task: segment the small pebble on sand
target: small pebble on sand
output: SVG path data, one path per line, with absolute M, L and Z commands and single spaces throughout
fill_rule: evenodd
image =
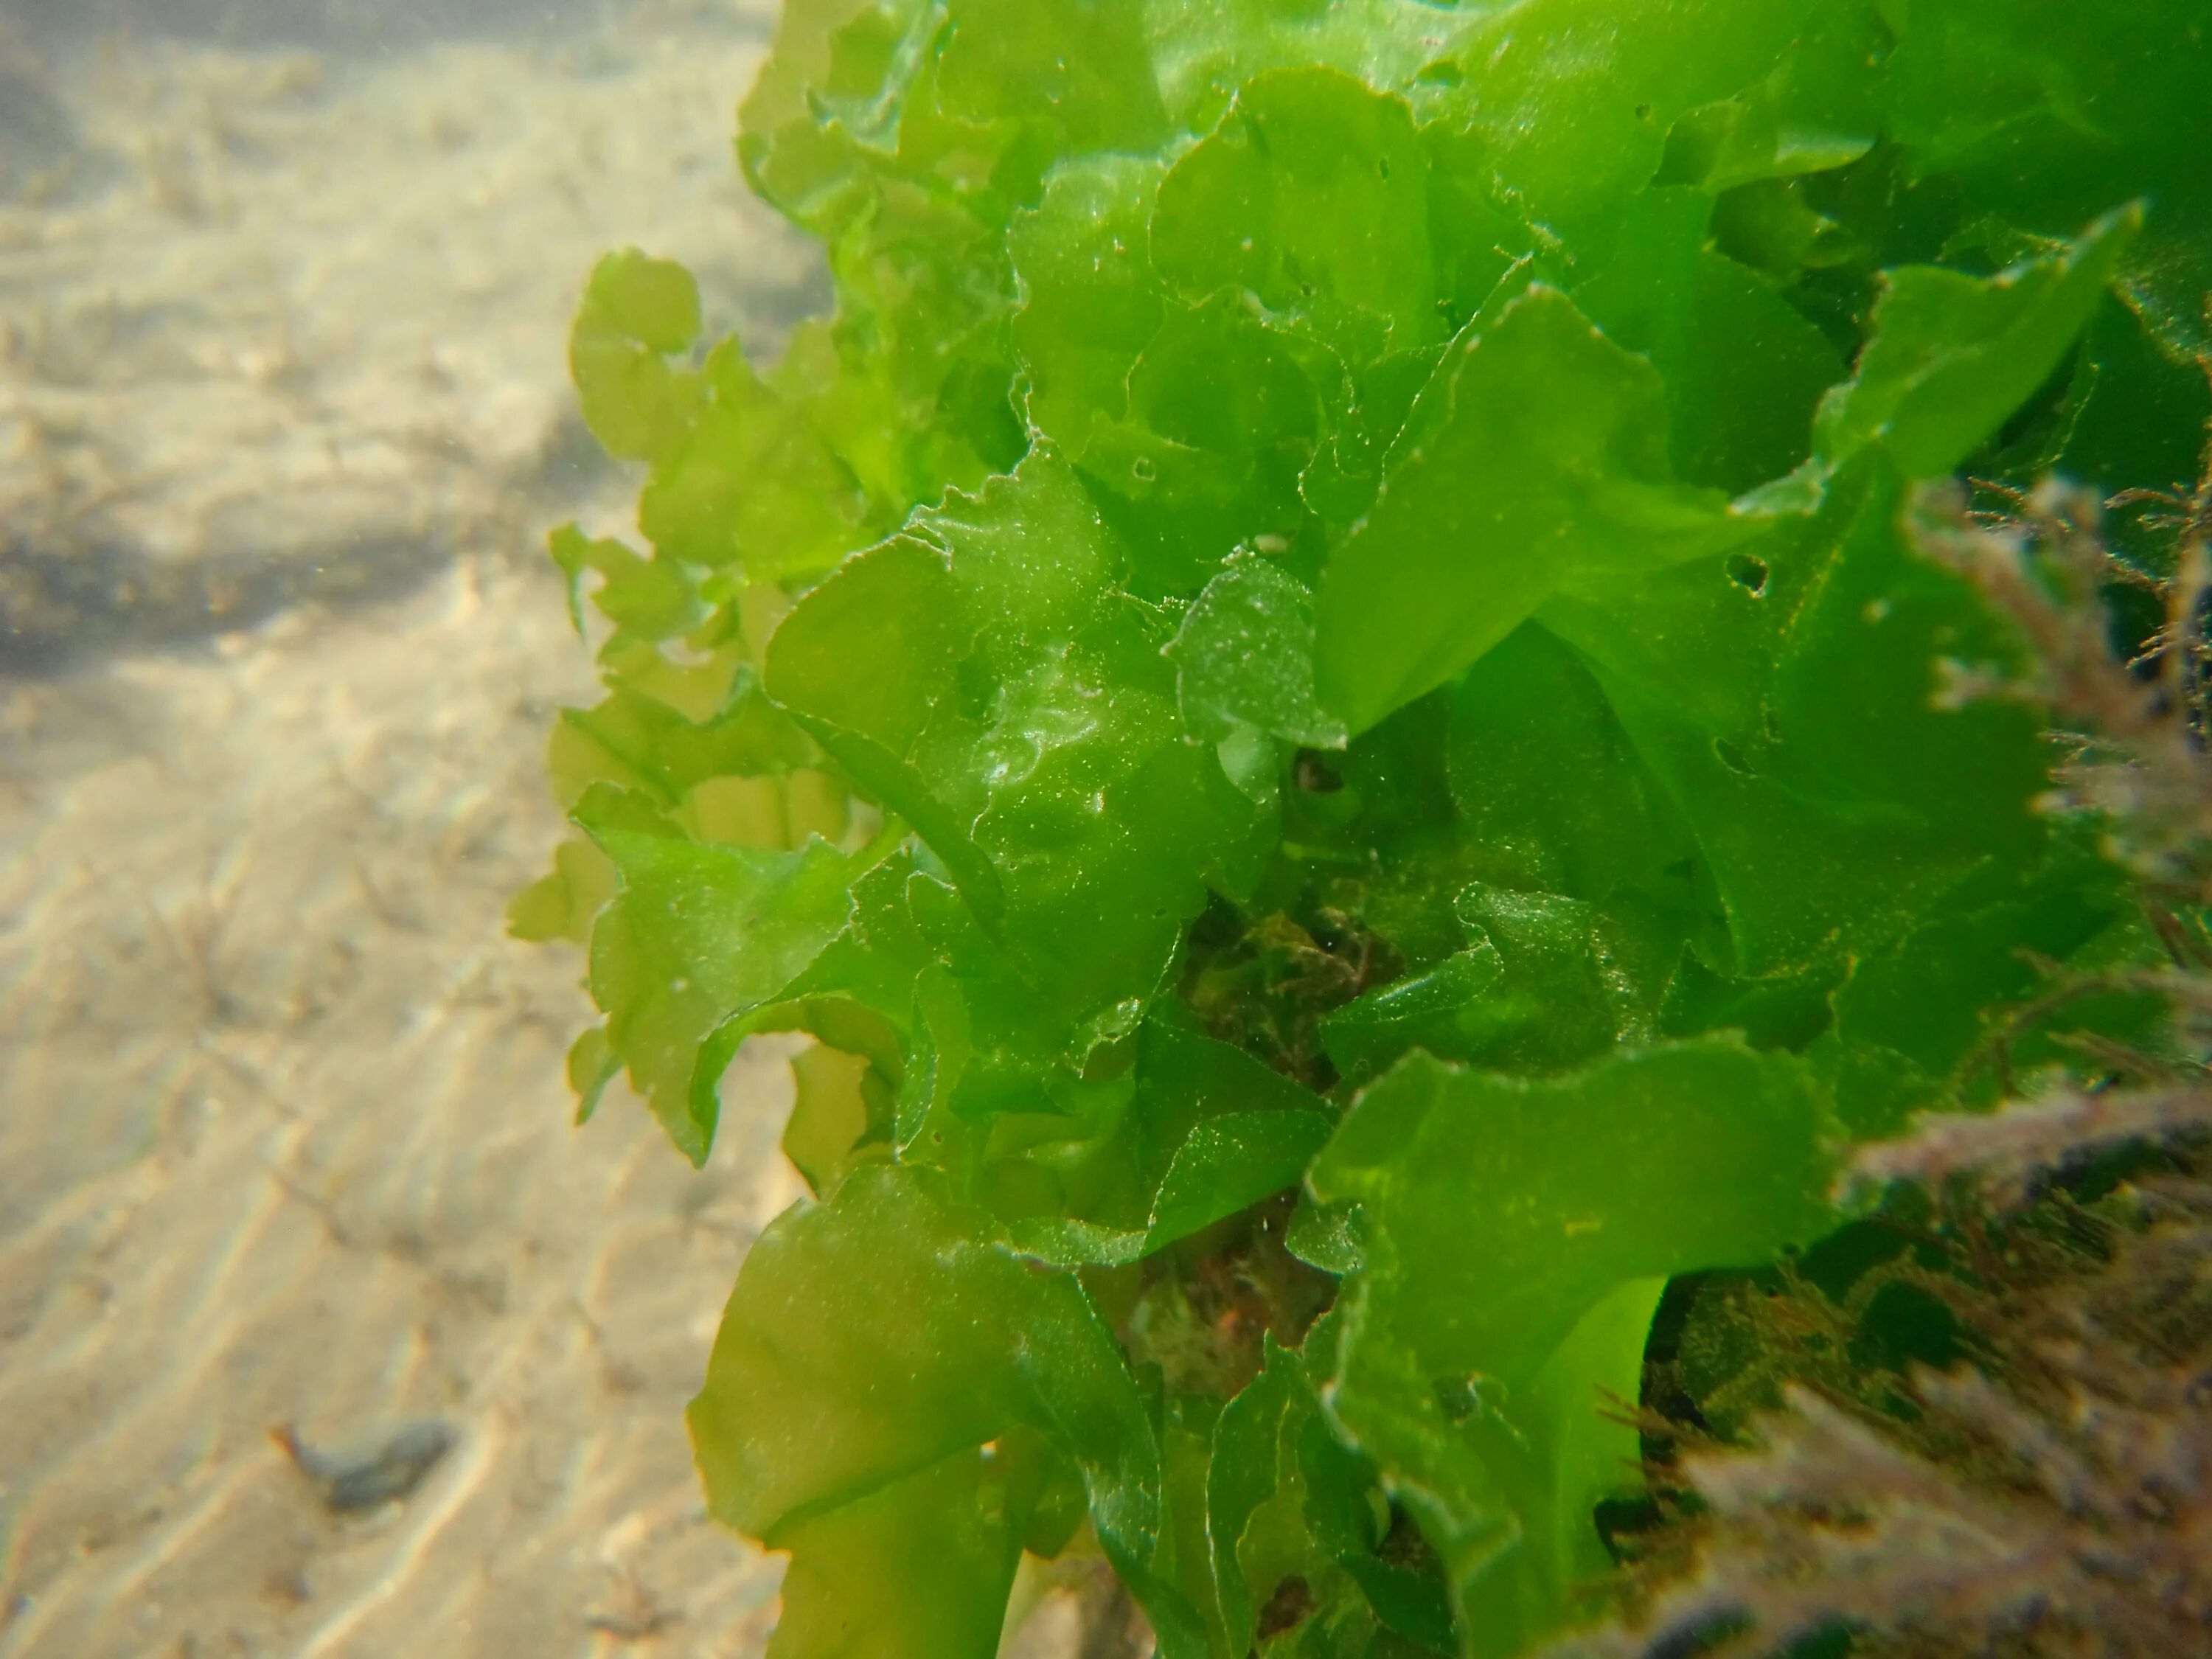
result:
M 337 1515 L 358 1513 L 406 1500 L 451 1449 L 457 1437 L 452 1426 L 439 1419 L 412 1420 L 340 1447 L 318 1449 L 302 1442 L 291 1424 L 271 1430 L 271 1437 L 314 1485 L 326 1508 Z

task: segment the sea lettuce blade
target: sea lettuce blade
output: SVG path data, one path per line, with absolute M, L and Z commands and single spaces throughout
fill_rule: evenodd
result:
M 1828 1225 L 1830 1167 L 1820 1091 L 1803 1062 L 1720 1038 L 1624 1054 L 1558 1079 L 1529 1081 L 1474 1072 L 1414 1054 L 1365 1091 L 1309 1176 L 1322 1201 L 1361 1204 L 1369 1230 L 1364 1263 L 1352 1275 L 1330 1407 L 1335 1421 L 1421 1519 L 1451 1582 L 1468 1652 L 1508 1655 L 1565 1618 L 1569 1588 L 1560 1564 L 1587 1564 L 1588 1492 L 1575 1473 L 1593 1467 L 1577 1399 L 1595 1405 L 1598 1388 L 1632 1393 L 1637 1346 L 1619 1331 L 1653 1303 L 1650 1281 L 1697 1267 L 1755 1261 Z M 1577 1326 L 1613 1297 L 1623 1299 L 1577 1341 Z
M 1538 285 L 1507 304 L 1494 320 L 1471 325 L 1423 393 L 1370 514 L 1331 555 L 1316 596 L 1316 680 L 1322 701 L 1355 732 L 1458 675 L 1526 619 L 1547 596 L 1575 578 L 1636 571 L 1718 551 L 1756 532 L 1719 492 L 1684 487 L 1667 477 L 1662 384 L 1650 363 L 1606 340 L 1563 293 Z

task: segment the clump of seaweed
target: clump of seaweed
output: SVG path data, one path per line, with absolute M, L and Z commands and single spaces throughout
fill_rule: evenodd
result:
M 2212 454 L 2202 484 L 2150 499 L 2138 492 L 2103 503 L 2056 482 L 2027 492 L 1983 487 L 1983 512 L 1957 487 L 1929 490 L 1917 504 L 1923 545 L 1971 579 L 2018 627 L 2027 656 L 2009 672 L 1952 665 L 1950 696 L 2025 697 L 2050 712 L 2062 752 L 2048 808 L 2094 816 L 2113 854 L 2134 872 L 2167 963 L 2083 973 L 2047 967 L 2048 988 L 1996 1033 L 1990 1055 L 2014 1098 L 1996 1113 L 1928 1115 L 1905 1139 L 1863 1150 L 1846 1180 L 1882 1200 L 1832 1256 L 1699 1284 L 1672 1352 L 1656 1357 L 1638 1414 L 1658 1505 L 1652 1523 L 1616 1542 L 1631 1564 L 1625 1618 L 1559 1647 L 1559 1659 L 1992 1656 L 2010 1659 L 2172 1655 L 2212 1648 L 2212 765 L 2205 747 L 2212 579 Z M 2037 1079 L 2014 1076 L 2009 1042 L 2063 1006 L 2112 993 L 2158 1000 L 2170 1012 L 2155 1053 L 2094 1036 L 2071 1039 L 2075 1061 Z M 2100 509 L 2130 509 L 2168 538 L 2155 568 L 2113 551 Z M 2116 627 L 2114 597 L 2154 600 L 2148 627 Z

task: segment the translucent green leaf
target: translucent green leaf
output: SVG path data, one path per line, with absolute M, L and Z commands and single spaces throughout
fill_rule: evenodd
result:
M 621 459 L 655 460 L 680 441 L 696 417 L 698 392 L 693 378 L 667 360 L 691 346 L 700 326 L 696 285 L 684 267 L 629 250 L 607 256 L 594 270 L 570 337 L 570 364 L 586 424 L 609 453 Z
M 837 226 L 859 210 L 865 190 L 860 147 L 866 140 L 888 138 L 895 149 L 901 98 L 942 21 L 941 11 L 922 0 L 805 0 L 781 9 L 772 51 L 740 109 L 739 155 L 750 180 L 763 198 L 819 232 Z
M 1828 340 L 1764 279 L 1711 245 L 1711 201 L 1698 190 L 1649 190 L 1626 204 L 1615 217 L 1613 252 L 1573 291 L 1577 302 L 1620 344 L 1648 356 L 1664 382 L 1671 464 L 1685 480 L 1740 493 L 1791 471 L 1808 458 L 1814 411 L 1824 392 L 1846 374 L 1845 365 Z
M 517 939 L 537 943 L 562 938 L 581 945 L 587 941 L 593 920 L 616 891 L 616 874 L 605 855 L 586 840 L 566 840 L 555 851 L 555 870 L 514 896 L 506 914 L 509 933 Z
M 586 577 L 595 573 L 604 580 L 593 597 L 597 607 L 625 634 L 647 641 L 663 640 L 698 624 L 706 613 L 696 587 L 681 570 L 661 562 L 645 559 L 615 539 L 586 538 L 572 524 L 557 528 L 550 538 L 549 553 L 568 580 L 571 621 L 580 636 L 585 633 L 582 605 Z
M 1177 667 L 1178 699 L 1185 721 L 1201 736 L 1219 741 L 1243 725 L 1297 744 L 1340 748 L 1346 738 L 1343 726 L 1321 708 L 1314 690 L 1313 596 L 1294 575 L 1262 558 L 1233 559 L 1206 587 L 1188 612 L 1168 653 Z
M 1538 286 L 1455 343 L 1419 401 L 1370 514 L 1331 556 L 1317 594 L 1317 681 L 1322 702 L 1356 732 L 1458 674 L 1516 628 L 1550 592 L 1577 577 L 1652 568 L 1721 550 L 1754 533 L 1755 524 L 1732 514 L 1717 492 L 1686 489 L 1667 477 L 1662 383 L 1650 364 L 1605 340 L 1562 293 Z
M 1427 163 L 1407 106 L 1340 71 L 1317 68 L 1270 70 L 1245 83 L 1220 126 L 1176 162 L 1162 185 L 1151 231 L 1152 259 L 1164 279 L 1196 298 L 1223 289 L 1254 295 L 1260 304 L 1361 362 L 1443 337 L 1429 245 Z
M 2088 320 L 2143 221 L 2142 209 L 2120 209 L 2093 226 L 2070 248 L 1980 280 L 1938 267 L 1907 267 L 1890 271 L 1875 318 L 1874 332 L 1852 380 L 1828 395 L 1820 411 L 1815 441 L 1823 460 L 1834 466 L 1878 440 L 1909 476 L 1927 477 L 1952 471 L 2036 390 Z
M 1374 1077 L 1415 1047 L 1447 1058 L 1465 1059 L 1480 1045 L 1484 1002 L 1506 974 L 1497 948 L 1486 938 L 1470 949 L 1457 952 L 1428 970 L 1368 993 L 1328 1016 L 1320 1025 L 1321 1036 L 1330 1058 L 1344 1076 L 1358 1083 Z
M 1118 421 L 1127 412 L 1128 374 L 1165 316 L 1162 294 L 1147 257 L 1148 226 L 1163 168 L 1151 158 L 1103 154 L 1056 167 L 1036 208 L 1015 218 L 1008 242 L 1024 299 L 1009 327 L 1027 380 L 1026 408 L 1030 422 L 1079 463 L 1086 454 L 1094 420 Z
M 947 114 L 974 123 L 1021 120 L 1049 124 L 1060 147 L 1076 150 L 1111 149 L 1138 151 L 1156 148 L 1170 135 L 1135 9 L 1125 5 L 1070 3 L 1039 6 L 1028 0 L 947 0 L 951 28 L 939 69 L 939 100 Z
M 1075 1203 L 1072 1218 L 1039 1218 L 1015 1222 L 1012 1234 L 1024 1248 L 1047 1261 L 1125 1265 L 1298 1185 L 1307 1165 L 1334 1128 L 1334 1116 L 1320 1097 L 1268 1069 L 1237 1048 L 1184 1028 L 1177 1019 L 1147 1020 L 1137 1036 L 1133 1092 L 1119 1135 L 1118 1175 L 1102 1173 L 1088 1201 Z
M 1366 994 L 1322 1020 L 1320 1030 L 1328 1053 L 1346 1077 L 1364 1082 L 1417 1046 L 1440 1058 L 1472 1061 L 1518 1073 L 1554 1072 L 1579 1064 L 1620 1040 L 1649 1036 L 1663 976 L 1674 965 L 1681 935 L 1661 919 L 1616 916 L 1583 900 L 1474 883 L 1457 894 L 1452 908 L 1474 944 L 1428 970 Z M 1637 938 L 1639 920 L 1658 927 L 1660 942 Z
M 1433 9 L 1415 0 L 1344 0 L 1334 4 L 1281 4 L 1273 0 L 1146 0 L 1154 66 L 1171 114 L 1191 131 L 1206 132 L 1224 115 L 1238 89 L 1269 70 L 1322 65 L 1360 76 L 1375 87 L 1407 90 L 1439 46 Z
M 2075 826 L 2039 864 L 2024 869 L 1998 864 L 1978 872 L 1924 909 L 1913 928 L 1892 947 L 1853 963 L 1850 977 L 1832 994 L 1838 1074 L 1836 1088 L 1838 1113 L 1855 1139 L 1888 1138 L 1902 1133 L 1911 1113 L 1961 1103 L 1954 1091 L 2010 1010 L 2030 1000 L 2045 982 L 2034 960 L 2075 961 L 2095 941 L 2120 939 L 2135 917 L 2122 874 L 2081 843 L 2081 826 Z M 2060 1024 L 2091 1025 L 2118 1011 L 2082 1001 L 2057 1012 Z M 2023 1031 L 2011 1040 L 2015 1063 L 2030 1063 L 2033 1040 Z M 1977 1079 L 1983 1089 L 1996 1088 L 2000 1079 L 1987 1073 Z
M 827 1194 L 845 1177 L 867 1143 L 887 1148 L 891 1126 L 892 1097 L 890 1085 L 865 1055 L 817 1042 L 793 1058 L 795 1098 L 781 1142 L 783 1152 L 817 1196 Z
M 784 775 L 820 760 L 820 754 L 795 724 L 762 697 L 750 670 L 727 673 L 725 693 L 715 696 L 712 676 L 703 686 L 707 707 L 697 719 L 659 696 L 622 683 L 608 699 L 589 710 L 566 709 L 552 738 L 550 763 L 557 796 L 571 806 L 591 783 L 603 781 L 649 793 L 665 810 L 679 809 L 701 785 L 714 779 Z
M 955 695 L 961 649 L 957 600 L 943 555 L 918 540 L 902 536 L 857 556 L 816 589 L 785 620 L 772 640 L 767 665 L 769 687 L 777 701 L 794 712 L 851 776 L 909 822 L 963 881 L 971 902 L 988 915 L 998 910 L 996 876 L 975 853 L 957 806 L 945 800 L 920 769 L 921 742 L 934 717 Z M 866 641 L 872 670 L 862 677 L 844 672 L 850 653 Z
M 782 1614 L 767 1646 L 768 1659 L 985 1659 L 997 1649 L 1026 1518 L 981 1450 L 970 1448 L 786 1528 L 778 1541 L 793 1554 L 782 1583 Z M 912 1547 L 918 1534 L 930 1539 L 927 1551 Z
M 2070 236 L 2088 218 L 2133 197 L 2148 198 L 2153 210 L 2144 234 L 2123 262 L 2123 285 L 2173 356 L 2184 359 L 2212 347 L 2212 181 L 2202 161 L 2212 130 L 2202 90 L 2212 71 L 2212 34 L 2196 11 L 2167 0 L 2119 0 L 2090 8 L 2046 0 L 1883 0 L 1881 10 L 1896 40 L 1885 77 L 1885 122 L 1916 176 L 1936 175 L 1963 196 L 1966 217 L 1991 213 L 2042 236 Z
M 1198 1125 L 1177 1151 L 1159 1189 L 1147 1232 L 1148 1249 L 1183 1237 L 1297 1185 L 1308 1164 L 1334 1129 L 1334 1115 L 1318 1110 L 1233 1112 Z
M 1763 79 L 1724 100 L 1686 113 L 1669 131 L 1662 180 L 1692 184 L 1716 194 L 1750 183 L 1830 171 L 1864 156 L 1877 143 L 1881 129 L 1884 71 L 1891 39 L 1875 5 L 1863 0 L 1840 0 L 1815 7 L 1773 70 Z
M 1547 1534 L 1533 1540 L 1551 1553 L 1547 1574 L 1553 1583 L 1569 1587 L 1596 1582 L 1613 1568 L 1614 1559 L 1593 1521 L 1593 1510 L 1603 1499 L 1640 1490 L 1644 1453 L 1638 1428 L 1622 1416 L 1641 1403 L 1641 1382 L 1652 1322 L 1668 1281 L 1659 1275 L 1626 1281 L 1589 1310 L 1545 1362 L 1530 1387 L 1530 1410 L 1550 1450 L 1551 1492 L 1547 1508 Z
M 1120 549 L 1065 462 L 1042 450 L 981 496 L 917 519 L 907 533 L 852 561 L 806 597 L 780 628 L 769 648 L 768 684 L 849 771 L 918 830 L 954 874 L 975 915 L 1067 990 L 1079 1018 L 1151 992 L 1184 921 L 1202 905 L 1205 879 L 1237 858 L 1256 826 L 1254 805 L 1231 786 L 1211 752 L 1185 743 L 1162 629 L 1116 591 Z M 849 671 L 863 657 L 874 665 L 865 678 Z
M 1285 1233 L 1285 1249 L 1298 1259 L 1337 1278 L 1357 1270 L 1361 1258 L 1358 1213 L 1352 1206 L 1316 1204 L 1309 1196 L 1302 1198 Z
M 1625 890 L 1643 890 L 1680 908 L 1698 904 L 1694 839 L 1662 786 L 1636 751 L 1597 680 L 1579 656 L 1538 623 L 1528 623 L 1507 637 L 1451 688 L 1448 744 L 1449 783 L 1468 838 L 1482 849 L 1485 878 L 1497 885 L 1598 902 Z
M 1323 421 L 1322 398 L 1308 369 L 1305 349 L 1292 337 L 1267 326 L 1233 294 L 1218 294 L 1190 307 L 1173 306 L 1129 371 L 1127 418 L 1093 427 L 1083 462 L 1086 476 L 1097 481 L 1127 539 L 1136 574 L 1155 589 L 1195 592 L 1235 547 L 1295 534 L 1303 517 L 1298 483 L 1315 454 Z
M 2212 424 L 2212 380 L 2197 362 L 2178 362 L 2164 349 L 2156 332 L 2131 306 L 2111 298 L 2083 336 L 2078 362 L 2085 385 L 2077 404 L 2070 395 L 2060 450 L 2051 464 L 2063 475 L 2107 500 L 2130 489 L 2164 492 L 2196 474 L 2202 459 L 2203 434 Z M 2138 560 L 2156 561 L 2159 529 L 2137 514 L 2156 507 L 2148 501 L 2135 512 L 2113 512 L 2106 520 L 2105 533 L 2116 550 Z M 2007 469 L 2006 482 L 2031 485 L 2036 479 Z
M 1326 1654 L 1405 1653 L 1395 1642 L 1376 1645 L 1377 1625 L 1431 1652 L 1455 1655 L 1459 1649 L 1445 1589 L 1431 1569 L 1407 1559 L 1370 1462 L 1340 1440 L 1327 1423 L 1309 1366 L 1326 1352 L 1294 1353 L 1266 1339 L 1261 1373 L 1222 1409 L 1214 1426 L 1207 1466 L 1206 1506 L 1218 1603 L 1229 1653 L 1251 1650 L 1263 1614 L 1282 1619 L 1273 1604 L 1287 1591 L 1299 1614 L 1296 1636 L 1270 1630 L 1267 1651 Z
M 700 331 L 700 302 L 696 282 L 684 266 L 630 249 L 606 256 L 593 270 L 585 305 L 598 322 L 630 339 L 647 350 L 664 356 L 679 354 L 690 347 Z
M 1380 487 L 1389 451 L 1402 430 L 1417 397 L 1433 375 L 1447 348 L 1439 344 L 1385 355 L 1348 375 L 1349 402 L 1343 409 L 1331 410 L 1331 427 L 1299 483 L 1305 507 L 1338 530 L 1349 530 L 1370 507 Z
M 1534 216 L 1560 225 L 1594 213 L 1650 181 L 1663 158 L 1665 135 L 1680 114 L 1756 88 L 1776 71 L 1814 7 L 1801 0 L 1695 0 L 1694 4 L 1638 0 L 1594 9 L 1580 0 L 1530 0 L 1529 3 L 1477 12 L 1457 31 L 1443 59 L 1454 71 L 1444 106 L 1489 141 L 1498 174 L 1529 203 Z
M 747 1254 L 689 1422 L 712 1510 L 719 1518 L 776 1548 L 872 1530 L 869 1518 L 911 1516 L 896 1485 L 1028 1428 L 1080 1471 L 1097 1536 L 1127 1575 L 1144 1582 L 1158 1527 L 1160 1455 L 1139 1395 L 1111 1336 L 1073 1275 L 1042 1269 L 1006 1251 L 986 1218 L 952 1202 L 933 1182 L 909 1171 L 877 1166 L 856 1170 L 826 1203 L 791 1209 L 771 1225 Z M 927 1559 L 903 1550 L 882 1557 L 874 1592 L 852 1606 L 826 1594 L 816 1606 L 826 1639 L 834 1620 L 855 1619 L 869 1628 L 896 1617 L 907 1570 L 889 1563 Z M 994 1545 L 981 1541 L 966 1560 L 947 1614 L 965 1632 L 981 1614 Z M 963 1485 L 985 1479 L 978 1459 L 942 1479 Z M 983 1514 L 957 1511 L 972 1527 Z
M 1378 1241 L 1388 1238 L 1397 1267 L 1369 1269 L 1395 1295 L 1455 1298 L 1452 1315 L 1437 1324 L 1435 1356 L 1507 1381 L 1530 1376 L 1582 1312 L 1626 1280 L 1759 1255 L 1827 1218 L 1825 1110 L 1808 1069 L 1788 1056 L 1756 1054 L 1729 1040 L 1711 1039 L 1624 1055 L 1558 1080 L 1510 1079 L 1414 1057 L 1367 1091 L 1311 1173 L 1311 1187 L 1324 1200 L 1364 1203 Z M 1516 1194 L 1516 1203 L 1470 1212 L 1455 1194 L 1492 1191 Z
M 704 1163 L 715 1128 L 714 1094 L 695 1095 L 691 1085 L 702 1042 L 726 1020 L 771 1001 L 819 953 L 845 921 L 854 866 L 845 854 L 818 841 L 793 854 L 693 842 L 637 795 L 597 785 L 577 804 L 572 817 L 614 864 L 622 885 L 592 930 L 591 986 L 593 1000 L 607 1015 L 610 1045 L 676 1144 L 696 1164 Z
M 730 340 L 712 352 L 700 374 L 702 395 L 694 423 L 684 441 L 665 454 L 640 502 L 639 527 L 665 556 L 710 567 L 738 560 L 751 580 L 763 580 L 815 574 L 871 539 L 872 505 L 854 476 L 811 423 L 805 410 L 763 385 Z
M 1297 1185 L 1314 1154 L 1329 1139 L 1335 1120 L 1323 1112 L 1296 1111 L 1232 1114 L 1200 1124 L 1177 1150 L 1160 1185 L 1148 1225 L 1128 1231 L 1091 1221 L 1042 1219 L 1013 1224 L 1012 1234 L 1026 1253 L 1060 1265 L 1127 1265 Z
M 1267 1340 L 1262 1372 L 1224 1408 L 1214 1430 L 1206 1481 L 1206 1518 L 1217 1596 L 1231 1652 L 1250 1650 L 1255 1634 L 1255 1598 L 1237 1556 L 1237 1546 L 1253 1515 L 1279 1486 L 1279 1443 L 1285 1419 L 1309 1389 L 1297 1359 Z
M 1504 1655 L 1559 1622 L 1568 1604 L 1559 1563 L 1592 1559 L 1583 1543 L 1594 1443 L 1571 1406 L 1577 1395 L 1632 1385 L 1618 1364 L 1650 1281 L 1696 1267 L 1759 1260 L 1828 1225 L 1826 1112 L 1809 1069 L 1787 1056 L 1756 1054 L 1729 1040 L 1710 1040 L 1619 1056 L 1554 1081 L 1510 1079 L 1412 1057 L 1363 1094 L 1309 1179 L 1322 1199 L 1363 1205 L 1370 1228 L 1364 1265 L 1352 1278 L 1330 1407 L 1334 1419 L 1416 1513 L 1443 1559 L 1469 1652 Z
M 1902 544 L 1895 484 L 1867 469 L 1833 491 L 1820 515 L 1735 560 L 1701 562 L 1620 585 L 1607 599 L 1556 598 L 1543 611 L 1544 623 L 1572 643 L 1593 668 L 1632 743 L 1688 820 L 1728 920 L 1740 972 L 1755 976 L 1796 970 L 1838 949 L 1867 950 L 1888 943 L 1918 908 L 1985 860 L 2033 859 L 2044 834 L 2029 806 L 2044 786 L 2045 757 L 2027 711 L 1985 702 L 1953 711 L 1934 705 L 1937 657 L 2002 661 L 2011 647 L 1963 582 L 1920 560 Z
M 575 1121 L 579 1126 L 591 1121 L 605 1090 L 621 1072 L 621 1061 L 613 1053 L 604 1025 L 592 1025 L 580 1034 L 569 1048 L 565 1063 L 566 1077 L 578 1101 Z

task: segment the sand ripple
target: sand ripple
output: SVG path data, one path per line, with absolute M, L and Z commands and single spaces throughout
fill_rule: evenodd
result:
M 555 1655 L 659 1642 L 683 1654 L 754 1653 L 773 1608 L 774 1566 L 705 1522 L 679 1419 L 743 1247 L 796 1190 L 773 1145 L 788 1073 L 774 1050 L 754 1054 L 732 1083 L 731 1130 L 710 1169 L 695 1176 L 631 1102 L 617 1102 L 580 1132 L 563 1121 L 562 1046 L 585 1014 L 574 955 L 506 941 L 500 908 L 558 830 L 537 760 L 550 705 L 582 691 L 585 665 L 550 578 L 496 563 L 462 565 L 403 606 L 344 620 L 300 618 L 213 661 L 139 660 L 105 678 L 0 691 L 0 1655 Z M 416 1414 L 450 1419 L 458 1447 L 396 1513 L 340 1523 L 266 1435 L 289 1419 L 312 1441 Z

